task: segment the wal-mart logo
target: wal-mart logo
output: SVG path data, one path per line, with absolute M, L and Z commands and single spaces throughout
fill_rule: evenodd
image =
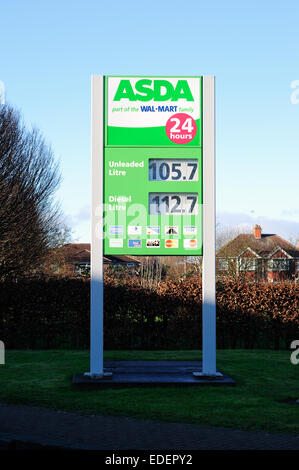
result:
M 127 99 L 130 101 L 141 101 L 145 102 L 153 100 L 154 101 L 177 101 L 180 99 L 184 99 L 187 101 L 194 101 L 194 99 L 187 80 L 179 79 L 175 87 L 169 80 L 159 79 L 154 80 L 150 79 L 142 79 L 137 81 L 134 88 L 129 79 L 121 79 L 118 88 L 114 97 L 113 101 L 120 101 L 123 99 Z

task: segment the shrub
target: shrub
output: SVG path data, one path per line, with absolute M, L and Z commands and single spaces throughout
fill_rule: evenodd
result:
M 104 303 L 104 340 L 106 349 L 192 349 L 201 348 L 201 305 L 202 299 L 201 278 L 196 275 L 181 281 L 173 281 L 161 282 L 153 289 L 142 287 L 138 278 L 118 278 L 110 276 L 105 276 Z M 26 280 L 15 283 L 11 282 L 0 283 L 0 338 L 8 348 L 48 349 L 53 348 L 89 348 L 89 291 L 90 283 L 88 279 L 56 279 L 54 280 Z M 274 284 L 260 283 L 247 283 L 229 279 L 217 281 L 217 348 L 288 348 L 291 341 L 297 338 L 299 322 L 298 285 L 288 282 Z

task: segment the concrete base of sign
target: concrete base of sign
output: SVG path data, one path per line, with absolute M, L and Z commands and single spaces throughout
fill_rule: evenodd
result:
M 88 377 L 92 379 L 100 379 L 102 380 L 111 379 L 113 374 L 110 372 L 105 372 L 105 370 L 103 374 L 93 374 L 89 372 L 84 373 L 84 376 Z
M 192 385 L 234 385 L 235 381 L 226 375 L 217 371 L 216 375 L 210 376 L 202 374 L 202 361 L 105 361 L 104 366 L 104 377 L 94 376 L 88 374 L 77 374 L 73 376 L 72 382 L 74 386 L 84 389 L 89 388 L 94 388 L 106 386 L 139 385 L 167 385 L 171 384 Z M 105 374 L 109 375 L 109 380 L 105 380 Z
M 210 375 L 203 372 L 201 372 L 195 371 L 197 372 L 193 372 L 193 376 L 197 379 L 204 379 L 206 378 L 210 380 L 211 379 L 221 379 L 223 378 L 223 374 L 221 372 L 217 372 L 214 374 Z

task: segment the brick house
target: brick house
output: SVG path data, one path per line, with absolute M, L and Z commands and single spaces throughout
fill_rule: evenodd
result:
M 299 248 L 275 234 L 262 234 L 262 230 L 260 226 L 256 224 L 253 229 L 253 234 L 240 234 L 232 240 L 227 243 L 216 252 L 216 266 L 218 275 L 236 275 L 240 278 L 244 278 L 255 281 L 262 280 L 273 282 L 285 280 L 299 280 Z
M 56 265 L 55 270 L 56 274 L 58 274 L 69 277 L 75 277 L 84 275 L 89 276 L 90 274 L 90 262 L 91 248 L 90 243 L 70 243 L 63 246 L 60 250 L 60 263 Z M 106 270 L 108 266 L 122 266 L 128 268 L 133 272 L 137 270 L 141 263 L 135 257 L 129 256 L 124 256 L 108 255 L 103 257 L 104 270 Z

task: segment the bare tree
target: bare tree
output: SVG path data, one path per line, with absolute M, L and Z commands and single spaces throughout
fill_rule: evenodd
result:
M 155 288 L 166 274 L 167 268 L 163 263 L 163 257 L 157 256 L 142 256 L 142 262 L 140 270 L 140 282 L 143 287 L 146 287 L 151 289 Z
M 252 228 L 248 225 L 244 225 L 230 226 L 229 225 L 221 227 L 220 224 L 217 224 L 216 229 L 216 250 L 220 249 L 221 247 L 241 234 L 251 233 L 252 232 Z
M 289 235 L 289 236 L 287 240 L 296 247 L 298 248 L 299 244 L 299 234 L 295 235 L 296 234 L 293 234 Z
M 63 228 L 61 222 L 61 213 L 54 201 L 54 194 L 60 182 L 60 177 L 58 167 L 54 160 L 53 152 L 37 129 L 27 130 L 19 113 L 9 106 L 1 106 L 0 111 L 0 280 L 8 278 L 19 278 L 37 269 L 45 261 L 51 249 L 55 247 Z

